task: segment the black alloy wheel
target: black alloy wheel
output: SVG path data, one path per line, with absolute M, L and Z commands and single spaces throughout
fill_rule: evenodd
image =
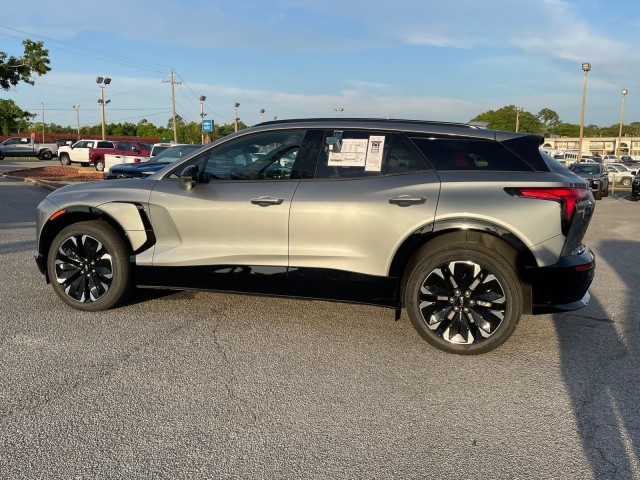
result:
M 129 290 L 130 267 L 128 261 L 128 254 L 122 241 L 114 229 L 103 221 L 98 220 L 72 224 L 61 231 L 52 242 L 49 252 L 47 266 L 51 282 L 57 295 L 67 304 L 77 309 L 88 311 L 96 311 L 110 308 L 125 300 Z
M 49 150 L 45 150 L 41 152 L 40 153 L 39 158 L 42 160 L 51 160 L 53 157 L 53 155 L 51 151 Z
M 411 321 L 420 335 L 431 344 L 444 351 L 461 354 L 480 354 L 495 349 L 509 338 L 518 324 L 522 311 L 523 297 L 519 281 L 513 268 L 504 258 L 492 251 L 476 246 L 465 245 L 464 247 L 445 249 L 419 258 L 407 280 L 405 295 L 405 302 Z

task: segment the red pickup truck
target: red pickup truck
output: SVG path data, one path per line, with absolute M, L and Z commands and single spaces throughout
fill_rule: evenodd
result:
M 91 163 L 95 165 L 96 170 L 103 171 L 105 164 L 104 156 L 107 154 L 111 154 L 123 156 L 127 156 L 150 157 L 151 150 L 151 146 L 149 143 L 133 141 L 117 141 L 114 148 L 91 148 L 89 152 L 89 159 Z

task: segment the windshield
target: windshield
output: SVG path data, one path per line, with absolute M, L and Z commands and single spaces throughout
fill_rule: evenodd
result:
M 181 145 L 177 146 L 169 147 L 165 149 L 158 154 L 153 157 L 148 161 L 151 163 L 172 163 L 182 158 L 188 154 L 196 150 L 203 145 L 196 144 L 194 145 Z
M 593 174 L 599 174 L 599 165 L 586 165 L 582 164 L 584 165 L 575 165 L 572 170 L 576 173 Z

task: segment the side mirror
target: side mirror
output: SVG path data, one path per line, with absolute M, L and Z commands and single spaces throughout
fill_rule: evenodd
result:
M 198 182 L 199 174 L 199 170 L 197 164 L 188 166 L 181 172 L 179 180 L 179 186 L 184 190 L 189 191 L 193 189 L 194 185 Z

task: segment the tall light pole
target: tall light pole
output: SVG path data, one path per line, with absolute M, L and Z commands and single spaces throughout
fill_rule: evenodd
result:
M 76 111 L 77 121 L 77 140 L 81 139 L 80 138 L 80 126 L 79 113 L 80 105 L 73 105 L 73 109 Z
M 620 158 L 620 148 L 622 133 L 623 124 L 624 106 L 625 98 L 628 92 L 629 91 L 625 88 L 621 89 L 622 100 L 620 118 L 620 123 L 618 141 L 617 146 L 616 155 L 618 158 L 617 162 Z
M 234 102 L 234 129 L 236 133 L 238 130 L 238 119 L 239 121 L 238 114 L 238 108 L 240 107 L 240 103 L 236 102 L 235 104 Z
M 200 103 L 200 110 L 201 130 L 201 143 L 204 144 L 204 137 L 203 122 L 204 118 L 206 115 L 204 112 L 204 101 L 206 100 L 206 96 L 202 95 L 199 97 Z
M 107 77 L 104 78 L 99 76 L 95 79 L 100 89 L 100 97 L 97 102 L 101 105 L 101 112 L 102 134 L 102 138 L 104 141 L 106 137 L 105 130 L 105 105 L 111 101 L 108 98 L 105 102 L 104 95 L 104 90 L 105 86 L 111 84 L 111 79 Z
M 44 104 L 45 103 L 41 102 L 42 108 L 42 142 L 45 143 L 45 111 Z
M 515 132 L 518 132 L 519 130 L 519 114 L 522 110 L 522 108 L 520 107 L 515 107 L 516 115 L 516 119 Z
M 582 100 L 581 115 L 580 119 L 579 140 L 578 150 L 577 157 L 577 163 L 580 163 L 582 159 L 583 130 L 584 130 L 584 117 L 586 97 L 587 75 L 591 68 L 590 63 L 582 63 L 582 69 L 584 72 L 583 89 Z
M 262 109 L 259 111 L 260 115 L 259 121 L 262 122 L 263 120 L 263 116 L 266 111 L 265 109 Z

